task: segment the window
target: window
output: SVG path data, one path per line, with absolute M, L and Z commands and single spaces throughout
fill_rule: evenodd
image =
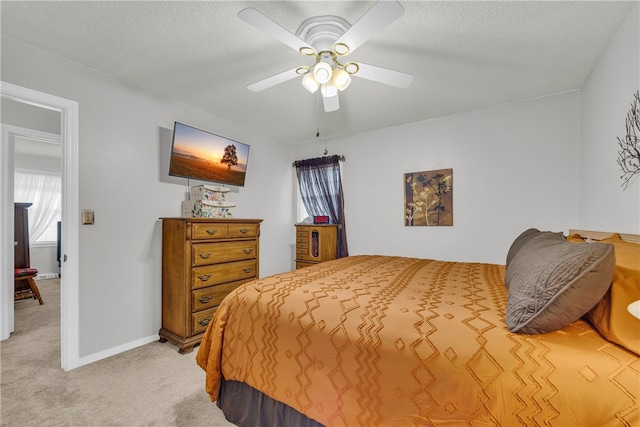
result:
M 329 216 L 331 223 L 338 224 L 338 243 L 337 252 L 339 258 L 348 256 L 348 251 L 346 239 L 344 212 L 344 205 L 340 173 L 339 156 L 326 157 L 294 161 L 301 196 L 306 212 L 311 216 L 322 215 Z
M 21 169 L 16 169 L 14 177 L 14 201 L 19 202 L 33 203 L 28 211 L 30 244 L 53 242 L 57 241 L 57 223 L 61 218 L 61 178 L 59 174 Z

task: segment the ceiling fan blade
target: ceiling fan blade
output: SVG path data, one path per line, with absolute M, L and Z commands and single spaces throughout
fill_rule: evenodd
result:
M 340 108 L 338 95 L 336 92 L 335 95 L 331 96 L 323 96 L 323 100 L 324 108 L 325 112 L 330 112 L 338 110 Z
M 413 76 L 409 74 L 388 69 L 358 62 L 359 69 L 353 76 L 366 79 L 373 81 L 400 88 L 406 88 L 413 82 Z
M 346 44 L 352 52 L 403 14 L 404 10 L 403 6 L 397 1 L 393 0 L 379 0 L 356 22 L 340 37 L 334 45 L 340 43 Z
M 242 10 L 238 13 L 238 17 L 248 23 L 268 34 L 297 51 L 300 52 L 300 48 L 305 47 L 313 49 L 305 42 L 255 9 L 253 8 L 247 8 Z
M 296 72 L 297 68 L 295 68 L 278 74 L 257 82 L 252 84 L 247 87 L 250 91 L 259 92 L 266 89 L 284 82 L 290 80 L 299 76 L 300 75 Z

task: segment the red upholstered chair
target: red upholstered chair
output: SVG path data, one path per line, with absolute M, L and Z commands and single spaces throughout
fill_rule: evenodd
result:
M 40 304 L 44 304 L 34 278 L 38 274 L 38 270 L 34 268 L 15 268 L 14 271 L 15 286 L 14 293 L 14 300 L 20 300 L 29 298 L 33 298 L 38 300 Z

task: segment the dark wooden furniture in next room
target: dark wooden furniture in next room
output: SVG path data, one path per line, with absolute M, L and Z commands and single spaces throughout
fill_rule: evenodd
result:
M 38 270 L 30 267 L 29 227 L 28 220 L 28 209 L 33 203 L 15 203 L 14 226 L 14 300 L 19 300 L 31 298 L 37 299 L 41 305 L 43 301 L 35 281 Z

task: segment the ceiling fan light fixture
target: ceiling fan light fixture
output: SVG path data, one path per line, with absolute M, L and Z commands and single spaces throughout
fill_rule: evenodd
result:
M 338 88 L 333 84 L 330 82 L 321 85 L 321 92 L 324 98 L 325 97 L 332 97 L 337 96 L 338 92 Z
M 332 69 L 330 65 L 325 62 L 320 62 L 314 66 L 313 75 L 316 81 L 320 84 L 325 84 L 331 79 L 332 75 Z
M 338 90 L 343 91 L 348 87 L 351 82 L 351 78 L 349 74 L 345 71 L 341 69 L 335 69 L 333 72 L 333 78 L 332 76 L 333 83 Z
M 304 75 L 310 72 L 310 67 L 306 66 L 300 66 L 294 71 L 299 75 Z
M 358 72 L 360 67 L 359 66 L 357 63 L 353 62 L 346 62 L 343 67 L 344 71 L 351 75 L 356 73 Z
M 309 56 L 315 56 L 317 52 L 316 51 L 313 47 L 308 46 L 304 46 L 300 48 L 299 51 L 302 55 Z
M 302 85 L 311 93 L 315 93 L 321 85 L 317 82 L 312 73 L 308 73 L 306 74 L 305 74 L 302 80 Z
M 346 55 L 350 53 L 350 48 L 344 43 L 338 42 L 340 43 L 335 43 L 333 46 L 333 50 L 337 55 L 342 56 Z
M 247 8 L 237 13 L 241 19 L 277 39 L 305 56 L 316 60 L 313 65 L 299 67 L 285 71 L 250 85 L 247 89 L 257 92 L 300 76 L 304 87 L 311 93 L 315 93 L 321 88 L 325 112 L 335 111 L 339 109 L 338 92 L 346 89 L 350 84 L 352 75 L 396 87 L 407 88 L 413 80 L 413 75 L 361 63 L 348 62 L 343 65 L 339 59 L 350 54 L 371 38 L 376 33 L 402 15 L 404 9 L 398 0 L 378 0 L 353 26 L 343 18 L 331 15 L 316 16 L 306 19 L 299 27 L 296 33 L 292 33 L 255 9 Z

